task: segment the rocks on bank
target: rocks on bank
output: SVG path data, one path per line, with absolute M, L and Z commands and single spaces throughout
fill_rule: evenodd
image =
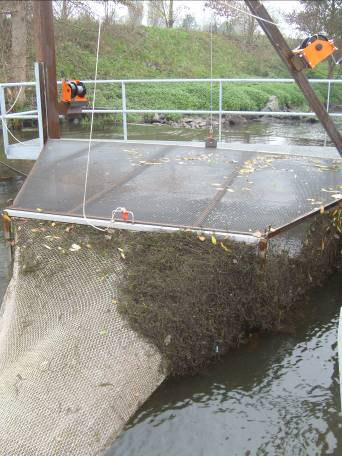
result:
M 170 118 L 170 115 L 155 113 L 152 117 L 150 116 L 144 118 L 144 123 L 147 123 L 157 125 L 169 125 L 174 128 L 207 129 L 211 124 L 210 116 L 187 116 L 177 120 Z M 287 106 L 280 108 L 279 100 L 277 96 L 272 95 L 269 98 L 264 108 L 260 110 L 260 114 L 244 116 L 239 114 L 222 114 L 222 124 L 224 128 L 239 126 L 244 124 L 251 120 L 260 120 L 265 117 L 263 113 L 275 112 L 291 112 L 291 108 Z M 314 116 L 307 119 L 304 118 L 305 121 L 312 123 L 318 122 Z M 215 115 L 213 120 L 213 124 L 216 128 L 219 123 L 217 114 Z M 295 116 L 286 116 L 285 119 L 298 120 L 298 116 L 294 115 Z M 279 119 L 284 119 L 284 116 L 276 115 L 273 117 Z M 301 117 L 300 120 L 304 120 Z

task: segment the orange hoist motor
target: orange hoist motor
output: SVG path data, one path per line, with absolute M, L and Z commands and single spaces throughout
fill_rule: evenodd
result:
M 323 33 L 318 33 L 314 35 L 305 39 L 298 48 L 294 49 L 292 52 L 302 58 L 304 58 L 306 64 L 309 68 L 313 68 L 322 61 L 332 55 L 337 49 L 334 44 L 333 40 L 329 40 Z
M 86 97 L 86 88 L 83 82 L 79 80 L 71 80 L 67 81 L 63 80 L 62 83 L 61 101 L 64 103 L 67 103 L 73 106 L 83 106 L 88 104 L 88 101 Z

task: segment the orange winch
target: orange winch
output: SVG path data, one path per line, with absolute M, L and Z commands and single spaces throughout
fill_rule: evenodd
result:
M 62 83 L 61 101 L 65 103 L 69 103 L 73 105 L 84 105 L 88 103 L 86 96 L 86 88 L 83 82 L 79 80 L 68 80 L 70 81 L 63 80 Z
M 300 46 L 292 51 L 294 54 L 304 58 L 306 63 L 308 67 L 313 68 L 318 64 L 333 54 L 337 49 L 334 44 L 333 40 L 329 40 L 325 35 L 321 33 L 316 34 L 307 38 L 302 42 Z

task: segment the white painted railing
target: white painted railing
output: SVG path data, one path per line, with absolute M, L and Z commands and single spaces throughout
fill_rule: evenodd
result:
M 121 89 L 121 107 L 117 109 L 95 109 L 94 114 L 122 114 L 123 141 L 128 141 L 127 114 L 146 114 L 150 113 L 171 114 L 188 114 L 207 115 L 211 114 L 218 115 L 219 120 L 218 125 L 218 140 L 222 141 L 222 116 L 226 114 L 230 115 L 284 117 L 311 117 L 316 115 L 312 112 L 288 112 L 280 111 L 276 112 L 266 111 L 245 111 L 226 110 L 222 109 L 223 87 L 223 83 L 295 83 L 294 79 L 284 78 L 273 79 L 265 78 L 224 78 L 202 79 L 195 78 L 189 79 L 173 78 L 175 79 L 119 79 L 97 80 L 97 85 L 113 85 L 118 84 Z M 126 86 L 132 84 L 147 84 L 145 83 L 154 84 L 201 83 L 208 83 L 208 93 L 212 82 L 219 85 L 218 98 L 218 109 L 214 110 L 178 109 L 127 109 L 127 105 Z M 39 89 L 39 74 L 37 65 L 35 70 L 36 82 L 0 83 L 0 112 L 2 124 L 4 144 L 6 152 L 10 147 L 8 133 L 7 120 L 14 119 L 38 119 L 39 129 L 39 144 L 42 145 L 42 128 Z M 35 87 L 37 94 L 37 109 L 24 112 L 6 113 L 5 89 L 11 87 Z M 328 79 L 310 79 L 310 83 L 315 84 L 327 84 L 326 108 L 328 112 L 330 107 L 331 89 L 333 84 L 342 84 L 342 80 Z M 331 117 L 342 117 L 342 113 L 331 113 Z M 93 84 L 95 80 L 84 80 L 84 84 Z M 86 114 L 90 114 L 92 109 L 83 109 L 82 112 Z M 61 84 L 60 80 L 57 84 Z

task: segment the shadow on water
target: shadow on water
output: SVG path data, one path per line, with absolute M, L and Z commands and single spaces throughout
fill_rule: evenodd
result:
M 247 345 L 227 355 L 217 364 L 198 376 L 184 379 L 169 379 L 157 390 L 126 427 L 125 431 L 105 456 L 178 455 L 183 456 L 218 455 L 317 455 L 342 453 L 342 439 L 336 344 L 336 336 L 339 308 L 342 302 L 342 275 L 337 273 L 325 286 L 312 295 L 309 303 L 304 305 L 305 313 L 302 323 L 296 328 L 295 335 L 268 335 L 252 341 Z

